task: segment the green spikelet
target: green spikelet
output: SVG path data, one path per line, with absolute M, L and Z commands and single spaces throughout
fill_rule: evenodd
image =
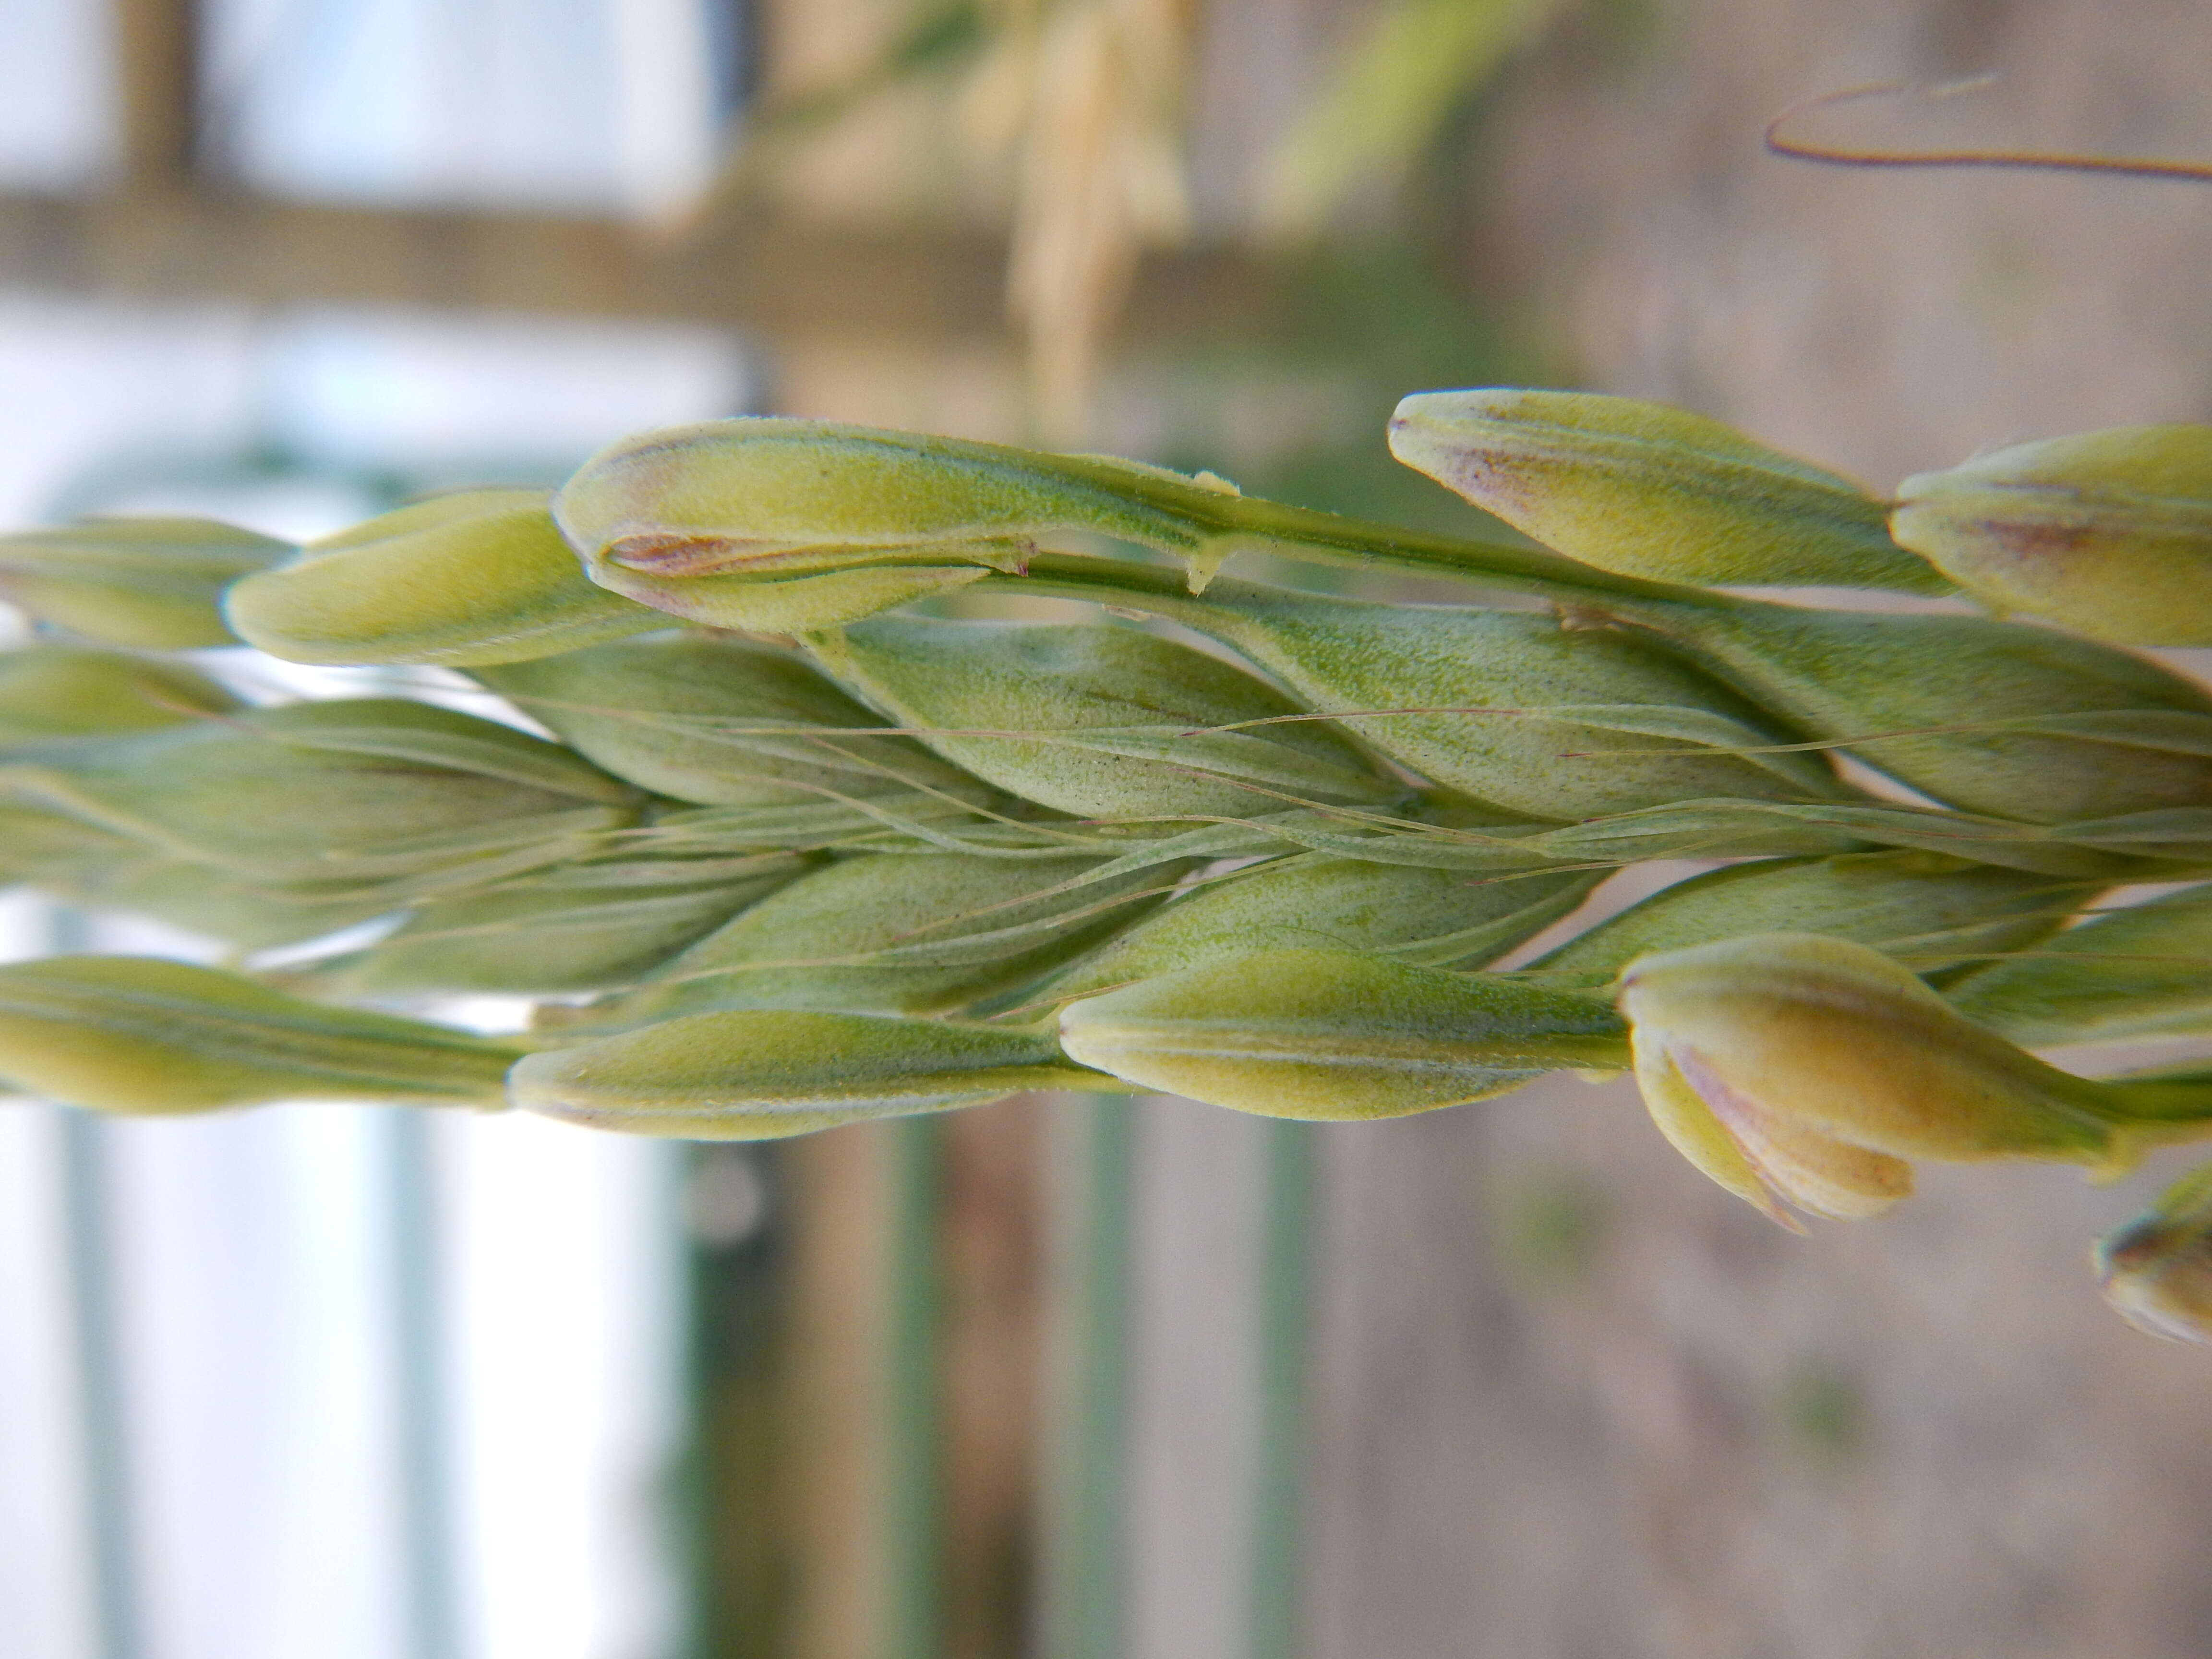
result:
M 131 838 L 100 830 L 68 813 L 17 804 L 0 804 L 0 885 L 29 884 L 68 896 L 87 887 L 100 887 L 145 855 L 143 848 Z
M 634 793 L 564 750 L 507 727 L 428 705 L 393 699 L 359 699 L 259 709 L 135 737 L 91 740 L 0 769 L 0 784 L 24 805 L 68 813 L 171 857 L 223 866 L 254 881 L 364 881 L 503 854 L 550 863 L 582 836 L 628 823 L 635 814 Z
M 1666 605 L 1618 606 L 1616 614 L 1654 630 L 1808 738 L 1833 744 L 1936 799 L 1964 811 L 2042 823 L 2095 819 L 2133 812 L 2212 806 L 2212 697 L 2182 678 L 2127 653 L 2047 630 L 1960 616 L 1858 613 L 1746 604 L 1723 610 Z
M 763 897 L 775 891 L 805 867 L 804 860 L 791 854 L 765 854 L 753 860 L 750 873 L 733 878 L 728 872 L 705 884 L 684 880 L 684 860 L 672 860 L 666 884 L 590 885 L 592 865 L 535 873 L 489 891 L 434 901 L 417 908 L 397 932 L 365 952 L 343 981 L 353 994 L 416 994 L 434 991 L 545 994 L 608 989 L 635 983 Z
M 2017 949 L 2055 932 L 2096 888 L 1923 852 L 1891 852 L 1820 859 L 1765 860 L 1734 866 L 1680 882 L 1580 935 L 1532 963 L 1529 972 L 1546 985 L 1603 987 L 1638 957 L 1741 935 L 1768 933 L 1816 933 L 1873 946 L 1925 975 L 1989 952 Z
M 52 740 L 155 730 L 187 724 L 203 716 L 228 713 L 240 707 L 238 699 L 218 684 L 184 665 L 130 653 L 46 642 L 0 653 L 0 753 Z
M 814 1011 L 745 1010 L 701 1013 L 529 1057 L 512 1074 L 512 1099 L 518 1107 L 572 1122 L 631 1133 L 704 1139 L 775 1138 L 884 1116 L 965 1107 L 1031 1089 L 1116 1090 L 1117 1083 L 1067 1063 L 1048 1036 L 1018 1030 Z
M 550 515 L 543 492 L 488 489 L 444 496 L 398 509 L 312 544 L 291 562 L 238 582 L 228 596 L 227 614 L 240 638 L 289 661 L 327 665 L 428 664 L 468 665 L 526 660 L 665 626 L 665 618 L 589 582 Z
M 830 570 L 939 567 L 1016 569 L 1039 533 L 1074 527 L 1155 545 L 1196 547 L 1190 509 L 1214 507 L 1204 488 L 1180 476 L 1105 458 L 1056 456 L 1000 446 L 825 422 L 744 417 L 651 432 L 617 442 L 589 459 L 559 492 L 554 512 L 599 580 L 674 598 L 679 584 L 717 584 L 733 594 L 739 582 Z
M 216 521 L 180 518 L 100 519 L 70 526 L 0 538 L 0 595 L 40 622 L 113 645 L 152 649 L 180 649 L 230 645 L 236 641 L 219 607 L 228 585 L 270 566 L 295 551 L 291 544 Z
M 830 672 L 966 769 L 1030 800 L 1083 816 L 1250 815 L 1306 803 L 1379 805 L 1405 796 L 1405 786 L 1379 775 L 1344 737 L 1263 683 L 1206 653 L 1153 635 L 1114 627 L 1031 623 L 953 623 L 884 617 L 811 640 Z
M 1026 984 L 1146 913 L 1189 863 L 1109 873 L 1104 861 L 1093 858 L 1003 859 L 955 854 L 868 856 L 835 863 L 796 880 L 692 947 L 635 992 L 594 1012 L 601 1021 L 631 1024 L 715 1007 L 807 1007 L 878 1013 L 943 1013 Z
M 1620 1008 L 1632 1024 L 1637 1077 L 1656 1121 L 1678 1149 L 1722 1185 L 1782 1220 L 1778 1199 L 1818 1215 L 1847 1220 L 1876 1213 L 1912 1189 L 1911 1162 L 2017 1158 L 2075 1163 L 2109 1176 L 2126 1172 L 2150 1146 L 2212 1134 L 2212 1091 L 2199 1082 L 2086 1079 L 2054 1068 L 1963 1016 L 1902 965 L 1862 945 L 1803 933 L 1748 935 L 1638 958 L 1620 978 Z
M 2212 888 L 2197 886 L 2099 915 L 2043 940 L 2021 956 L 1988 962 L 1946 988 L 1946 994 L 1965 1014 L 2020 1042 L 2046 1045 L 2212 1032 Z
M 504 1073 L 523 1050 L 512 1042 L 461 1033 L 419 1021 L 337 1008 L 284 995 L 232 975 L 164 960 L 118 957 L 65 957 L 0 967 L 0 1075 L 25 1092 L 100 1110 L 138 1114 L 185 1113 L 289 1100 L 392 1102 L 493 1106 L 501 1103 Z
M 1401 1115 L 1503 1094 L 1546 1071 L 1571 1067 L 1621 1067 L 1627 1059 L 1622 1026 L 1608 1009 L 1581 998 L 1494 977 L 1456 975 L 1360 954 L 1324 951 L 1267 951 L 1164 975 L 1072 1004 L 1061 1014 L 1061 1046 L 1070 1059 L 1141 1085 L 1267 1116 L 1352 1121 Z
M 1789 737 L 1737 693 L 1642 641 L 1610 629 L 1569 627 L 1550 614 L 1358 602 L 1223 581 L 1210 586 L 1204 605 L 1177 605 L 1175 615 L 1237 647 L 1322 712 L 1345 714 L 1364 740 L 1445 787 L 1528 817 L 1573 820 L 1707 796 L 1815 801 L 1844 793 L 1818 758 L 1776 750 Z
M 926 792 L 974 801 L 988 793 L 976 781 L 911 740 L 876 735 L 843 735 L 840 728 L 878 728 L 884 723 L 791 652 L 725 635 L 668 633 L 477 672 L 475 678 L 501 693 L 605 770 L 666 797 L 708 805 L 765 806 Z
M 1995 611 L 2045 617 L 2093 636 L 2130 645 L 2212 646 L 2212 425 L 2179 423 L 2120 428 L 2010 447 L 1948 471 L 1905 479 L 1890 522 L 1894 535 Z
M 1675 581 L 1724 584 L 1836 585 L 1944 592 L 1943 575 L 1893 544 L 1884 527 L 1885 507 L 1850 481 L 1759 444 L 1718 422 L 1667 406 L 1595 394 L 1497 388 L 1415 394 L 1401 402 L 1389 426 L 1395 456 L 1557 551 L 1605 570 Z
M 1596 873 L 1567 872 L 1490 881 L 1456 872 L 1305 855 L 1263 865 L 1255 871 L 1202 886 L 1133 926 L 1051 982 L 1053 998 L 1083 997 L 1127 983 L 1269 950 L 1301 948 L 1363 951 L 1424 966 L 1459 967 L 1485 963 L 1571 912 L 1601 877 Z
M 2149 1210 L 2097 1241 L 2094 1255 L 2102 1291 L 2108 1303 L 2131 1324 L 2150 1334 L 2180 1340 L 2212 1343 L 2212 1167 L 2199 1167 L 2170 1187 Z

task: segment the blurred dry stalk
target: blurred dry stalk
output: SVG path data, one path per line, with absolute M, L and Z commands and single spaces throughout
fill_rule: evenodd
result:
M 1024 19 L 974 84 L 978 125 L 991 139 L 1018 148 L 1021 161 L 1008 272 L 1008 301 L 1025 335 L 1032 410 L 1038 428 L 1049 441 L 1074 441 L 1085 428 L 1099 344 L 1127 295 L 1143 245 L 1179 241 L 1188 229 L 1189 212 L 1180 156 L 1182 108 L 1194 5 L 1188 0 L 1080 0 L 1052 7 L 1042 17 L 1036 0 L 1008 0 L 1006 9 Z
M 1030 422 L 1042 441 L 1066 445 L 1084 441 L 1103 350 L 1146 249 L 1183 244 L 1194 224 L 1184 157 L 1194 54 L 1205 31 L 1206 0 L 844 0 L 781 8 L 775 15 L 771 82 L 703 217 L 766 190 L 834 216 L 907 214 L 933 205 L 1011 220 L 1006 299 L 1025 345 Z M 1385 0 L 1355 9 L 1337 60 L 1277 151 L 1248 224 L 1258 239 L 1291 248 L 1312 242 L 1362 186 L 1401 185 L 1468 98 L 1571 3 L 1567 0 Z

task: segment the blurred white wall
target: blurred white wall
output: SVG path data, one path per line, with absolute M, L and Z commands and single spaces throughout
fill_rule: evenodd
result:
M 106 7 L 80 0 L 9 0 L 0 6 L 0 187 L 56 191 L 75 189 L 110 174 L 120 158 L 116 88 L 109 70 L 111 21 Z
M 206 0 L 201 10 L 211 149 L 250 185 L 287 196 L 405 204 L 463 203 L 653 215 L 682 204 L 707 181 L 720 144 L 714 8 L 704 0 Z

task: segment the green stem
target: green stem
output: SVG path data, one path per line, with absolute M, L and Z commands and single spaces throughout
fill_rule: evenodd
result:
M 2212 1138 L 2212 1075 L 2168 1079 L 2124 1078 L 2094 1079 L 2099 1114 L 2151 1144 L 2180 1144 Z
M 1191 593 L 1183 572 L 1165 567 L 1093 556 L 1045 552 L 1032 556 L 1021 576 L 992 574 L 966 591 L 1044 593 L 1115 605 L 1131 605 L 1179 619 L 1178 612 L 1188 614 L 1212 609 Z
M 1182 571 L 1102 556 L 1044 552 L 1031 556 L 1022 575 L 993 574 L 965 591 L 1053 595 L 1139 610 L 1229 640 L 1241 620 L 1237 614 L 1194 592 Z M 1495 585 L 1525 595 L 1596 609 L 1644 621 L 1692 609 L 1745 609 L 1756 602 L 1588 571 L 1593 583 L 1577 586 L 1536 571 L 1477 573 L 1466 567 L 1447 569 L 1431 563 L 1378 553 L 1328 557 L 1320 562 L 1370 568 L 1382 564 L 1425 575 L 1495 576 Z M 1528 553 L 1527 558 L 1545 560 L 1578 574 L 1587 568 L 1549 555 Z M 1315 550 L 1310 547 L 1277 549 L 1302 558 Z M 1507 549 L 1501 553 L 1522 557 L 1521 550 Z M 1255 586 L 1255 594 L 1274 591 Z
M 1175 474 L 1100 458 L 1022 454 L 1018 465 L 1076 485 L 1058 505 L 1066 529 L 1094 531 L 1185 557 L 1200 588 L 1231 552 L 1261 550 L 1310 562 L 1474 581 L 1571 604 L 1610 599 L 1644 599 L 1723 607 L 1732 601 L 1699 589 L 1609 573 L 1542 549 L 1486 539 L 1438 535 L 1206 488 Z
M 1442 536 L 1336 515 L 1261 499 L 1224 496 L 1221 526 L 1193 563 L 1201 579 L 1234 550 L 1259 550 L 1309 562 L 1474 581 L 1571 604 L 1616 599 L 1643 599 L 1707 605 L 1729 602 L 1696 589 L 1609 573 L 1539 548 Z

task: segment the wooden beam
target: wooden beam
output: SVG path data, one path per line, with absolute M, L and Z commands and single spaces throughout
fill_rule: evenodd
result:
M 386 210 L 282 202 L 214 188 L 173 188 L 70 199 L 0 195 L 0 287 L 167 301 L 397 304 L 562 314 L 681 319 L 738 325 L 768 336 L 872 331 L 927 338 L 1004 338 L 1004 240 L 960 229 L 855 230 L 785 218 L 749 218 L 698 242 L 674 245 L 622 222 L 544 215 Z M 1143 337 L 1254 338 L 1282 325 L 1285 307 L 1279 273 L 1265 261 L 1224 249 L 1161 256 L 1144 270 L 1122 332 Z

